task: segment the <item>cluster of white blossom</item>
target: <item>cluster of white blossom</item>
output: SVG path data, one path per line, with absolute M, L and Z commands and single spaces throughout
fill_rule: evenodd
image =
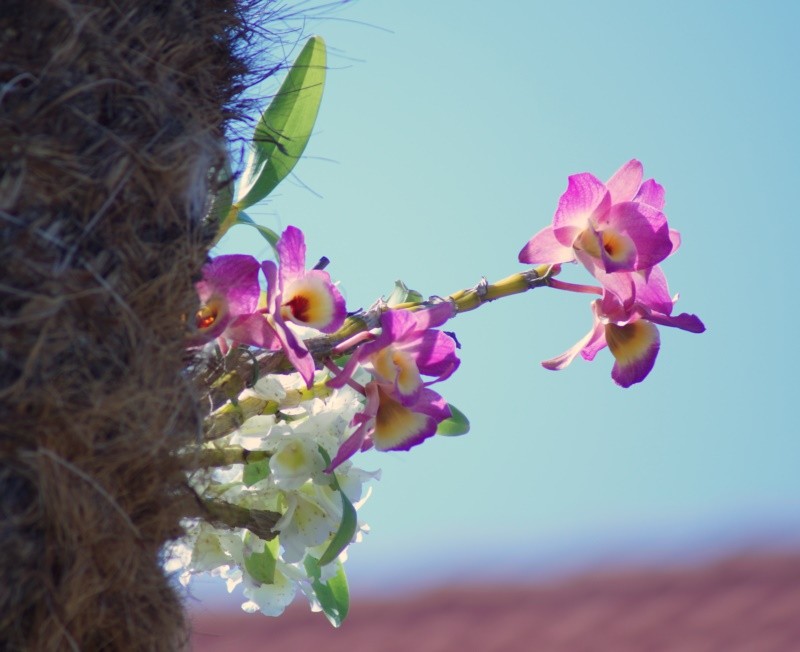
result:
M 346 583 L 341 565 L 346 559 L 348 543 L 359 541 L 369 527 L 356 519 L 355 512 L 366 500 L 371 490 L 364 487 L 367 481 L 379 478 L 380 471 L 366 472 L 345 461 L 332 473 L 324 471 L 342 443 L 352 433 L 351 420 L 363 408 L 364 396 L 347 386 L 337 390 L 327 390 L 324 398 L 313 397 L 287 408 L 287 395 L 297 395 L 307 388 L 298 374 L 266 376 L 239 397 L 240 402 L 252 396 L 279 407 L 274 414 L 258 414 L 245 420 L 236 431 L 206 444 L 208 450 L 244 449 L 245 461 L 196 474 L 193 483 L 198 496 L 253 511 L 267 511 L 282 515 L 271 529 L 278 536 L 266 541 L 244 528 L 220 528 L 201 520 L 186 522 L 186 536 L 170 548 L 166 570 L 178 574 L 181 583 L 187 586 L 193 574 L 207 572 L 226 580 L 229 592 L 241 583 L 247 600 L 242 606 L 245 611 L 279 616 L 300 590 L 309 599 L 312 610 L 330 612 L 320 601 L 320 593 L 337 593 L 336 581 Z M 318 371 L 320 387 L 327 375 Z

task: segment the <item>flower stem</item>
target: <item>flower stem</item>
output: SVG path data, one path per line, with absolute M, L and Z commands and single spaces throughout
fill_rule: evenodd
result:
M 444 299 L 453 302 L 457 313 L 468 312 L 494 300 L 522 293 L 538 287 L 550 285 L 554 276 L 560 271 L 560 267 L 544 265 L 512 275 L 492 284 L 483 280 L 477 286 L 455 292 Z M 380 300 L 368 310 L 348 317 L 340 329 L 332 334 L 305 340 L 305 344 L 315 360 L 322 361 L 330 357 L 337 345 L 361 333 L 379 326 L 381 313 L 390 308 Z M 228 372 L 212 385 L 210 396 L 212 405 L 218 406 L 229 400 L 231 391 L 237 387 L 245 388 L 245 379 L 253 374 L 245 363 Z M 288 373 L 295 371 L 282 351 L 265 351 L 256 356 L 259 376 L 275 373 Z M 419 310 L 430 306 L 433 300 L 409 303 L 391 307 L 395 309 Z
M 249 451 L 243 448 L 236 446 L 221 448 L 204 448 L 197 454 L 195 464 L 196 468 L 208 468 L 228 466 L 235 464 L 243 464 L 260 461 L 268 458 L 272 455 L 266 451 Z
M 602 296 L 603 290 L 599 287 L 565 282 L 558 279 L 551 279 L 549 285 L 554 288 L 572 292 L 581 293 L 594 294 Z
M 512 275 L 492 284 L 488 283 L 484 280 L 473 288 L 459 291 L 446 297 L 455 303 L 457 313 L 467 312 L 478 308 L 486 303 L 502 298 L 522 293 L 540 286 L 550 285 L 554 271 L 551 266 L 541 266 L 534 269 Z
M 199 498 L 196 513 L 184 515 L 188 517 L 198 517 L 203 519 L 214 526 L 232 529 L 237 528 L 245 528 L 263 540 L 273 539 L 278 533 L 272 529 L 280 518 L 280 514 L 267 510 L 249 509 L 222 501 L 217 501 Z

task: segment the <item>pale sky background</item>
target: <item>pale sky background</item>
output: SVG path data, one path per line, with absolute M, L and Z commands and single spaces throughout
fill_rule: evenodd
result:
M 444 294 L 525 269 L 516 260 L 523 243 L 550 221 L 569 174 L 588 171 L 604 179 L 634 156 L 666 189 L 668 218 L 683 235 L 683 248 L 664 265 L 672 291 L 682 294 L 676 311 L 697 313 L 709 330 L 700 336 L 662 327 L 662 349 L 654 370 L 644 383 L 624 391 L 610 380 L 612 357 L 606 349 L 592 364 L 579 359 L 563 372 L 545 371 L 538 363 L 570 346 L 590 328 L 589 297 L 543 289 L 483 307 L 448 324 L 461 341 L 462 367 L 437 390 L 471 417 L 472 433 L 457 439 L 436 438 L 407 453 L 361 455 L 356 464 L 384 472 L 361 516 L 373 529 L 363 544 L 352 546 L 347 566 L 353 594 L 414 588 L 442 581 L 532 577 L 611 562 L 654 559 L 673 561 L 800 541 L 800 429 L 798 425 L 798 312 L 796 252 L 800 151 L 798 83 L 800 4 L 780 1 L 572 2 L 361 0 L 305 26 L 327 40 L 330 69 L 316 132 L 296 172 L 252 216 L 277 230 L 294 223 L 305 231 L 311 260 L 326 255 L 351 308 L 366 307 L 401 279 L 424 294 Z M 223 250 L 266 254 L 249 229 L 237 226 Z M 562 277 L 576 282 L 589 278 L 571 266 Z

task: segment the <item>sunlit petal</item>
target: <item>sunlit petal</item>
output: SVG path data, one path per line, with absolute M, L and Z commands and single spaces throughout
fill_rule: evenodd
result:
M 279 255 L 280 269 L 280 280 L 282 288 L 298 276 L 302 276 L 305 270 L 306 247 L 303 232 L 295 226 L 289 226 L 282 234 L 277 244 L 277 250 Z
M 585 336 L 569 349 L 560 355 L 545 361 L 541 363 L 544 368 L 551 370 L 560 370 L 566 368 L 588 344 L 600 336 L 598 334 L 602 329 L 602 324 L 596 322 L 593 327 Z
M 571 262 L 575 260 L 575 254 L 572 245 L 566 246 L 556 239 L 552 226 L 548 226 L 539 232 L 523 247 L 518 256 L 519 262 L 527 264 L 553 264 Z
M 595 215 L 604 213 L 611 205 L 611 197 L 604 184 L 591 174 L 585 173 L 570 176 L 568 182 L 568 188 L 561 197 L 553 221 L 554 238 L 564 246 L 571 247 L 580 233 L 588 227 L 591 218 Z
M 284 319 L 325 332 L 330 332 L 337 329 L 343 321 L 345 316 L 345 303 L 340 293 L 330 281 L 329 275 L 325 272 L 317 270 L 312 270 L 292 281 L 283 291 L 281 299 L 281 314 Z
M 612 203 L 618 203 L 632 200 L 639 189 L 643 175 L 643 168 L 641 163 L 637 159 L 633 159 L 618 169 L 605 185 L 610 193 L 611 197 Z
M 380 402 L 375 420 L 375 428 L 372 434 L 372 440 L 376 449 L 381 451 L 394 450 L 407 450 L 420 443 L 425 439 L 435 434 L 437 422 L 434 418 L 420 411 L 416 411 L 401 404 L 381 388 L 379 388 Z
M 653 368 L 660 346 L 660 340 L 657 327 L 648 320 L 638 320 L 622 326 L 611 324 L 605 325 L 605 335 L 609 348 L 616 360 L 612 372 L 612 377 L 616 383 L 623 387 L 628 387 L 643 380 Z
M 660 211 L 663 210 L 665 203 L 665 193 L 664 188 L 653 179 L 649 179 L 643 183 L 633 199 L 633 201 L 646 204 Z

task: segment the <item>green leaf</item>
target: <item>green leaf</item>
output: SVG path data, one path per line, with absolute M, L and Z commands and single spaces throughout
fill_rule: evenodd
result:
M 342 502 L 342 519 L 339 527 L 332 539 L 328 547 L 319 559 L 319 565 L 323 566 L 335 560 L 339 555 L 351 542 L 355 534 L 357 527 L 357 514 L 355 508 L 340 487 L 336 478 L 335 473 L 330 474 L 332 480 L 331 485 L 333 489 L 339 492 Z M 325 449 L 320 446 L 318 448 L 325 462 L 326 466 L 330 465 L 331 460 Z
M 243 482 L 245 486 L 249 487 L 258 482 L 268 477 L 270 473 L 269 458 L 252 462 L 248 462 L 244 467 L 243 474 Z
M 245 568 L 248 573 L 254 580 L 263 584 L 272 584 L 274 581 L 274 574 L 278 549 L 278 538 L 264 542 L 264 547 L 263 552 L 249 552 L 262 540 L 248 531 L 245 535 L 244 541 L 245 547 L 245 554 L 244 556 Z
M 446 436 L 459 436 L 467 433 L 470 429 L 469 419 L 457 408 L 453 404 L 448 404 L 451 411 L 451 416 L 438 424 L 436 434 Z
M 419 292 L 410 289 L 404 284 L 402 280 L 396 280 L 394 288 L 386 301 L 387 305 L 391 307 L 402 304 L 412 302 L 416 303 L 423 301 L 423 297 Z
M 239 198 L 235 205 L 242 210 L 251 206 L 267 196 L 291 171 L 304 151 L 316 120 L 322 96 L 326 72 L 326 51 L 323 39 L 314 35 L 305 45 L 273 100 L 262 115 L 256 127 L 250 153 L 240 183 Z
M 338 628 L 344 622 L 349 610 L 349 590 L 346 575 L 342 563 L 337 561 L 337 572 L 328 582 L 322 583 L 320 579 L 321 571 L 321 565 L 317 559 L 307 556 L 304 562 L 305 567 L 309 577 L 312 581 L 311 585 L 325 615 L 333 626 Z
M 241 224 L 250 226 L 256 229 L 260 234 L 271 246 L 277 255 L 277 243 L 279 239 L 279 235 L 267 227 L 258 224 L 248 215 L 242 211 L 238 213 L 237 217 L 234 224 Z

